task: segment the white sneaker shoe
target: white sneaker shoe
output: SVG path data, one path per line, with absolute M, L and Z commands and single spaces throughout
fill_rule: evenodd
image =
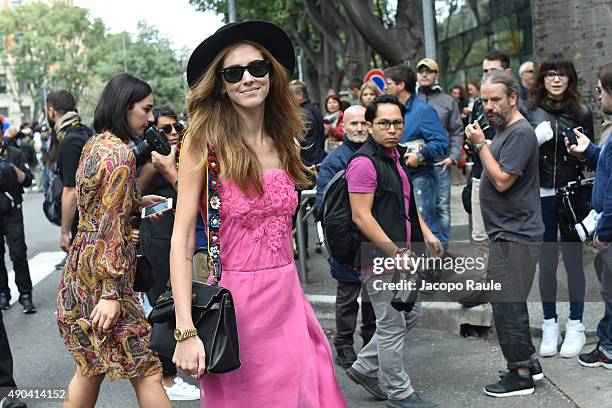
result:
M 558 346 L 562 344 L 562 339 L 558 323 L 554 318 L 550 319 L 543 320 L 542 331 L 542 341 L 540 347 L 540 356 L 544 357 L 548 357 L 555 356 L 558 352 Z
M 566 331 L 564 341 L 560 351 L 560 356 L 564 358 L 569 358 L 577 356 L 580 353 L 586 342 L 585 327 L 583 323 L 579 320 L 568 320 L 566 326 Z
M 175 401 L 181 401 L 200 400 L 200 389 L 197 387 L 188 383 L 184 382 L 179 376 L 174 379 L 175 384 L 171 387 L 166 387 L 164 384 L 164 388 L 170 400 Z

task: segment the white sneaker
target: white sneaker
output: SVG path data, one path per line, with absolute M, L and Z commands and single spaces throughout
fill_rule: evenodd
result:
M 175 401 L 179 401 L 200 400 L 200 392 L 199 388 L 183 381 L 179 376 L 174 379 L 175 384 L 171 387 L 166 387 L 164 384 L 164 388 L 170 400 Z
M 544 319 L 542 327 L 542 341 L 540 347 L 540 356 L 545 357 L 555 356 L 558 352 L 558 346 L 562 344 L 562 339 L 558 323 L 554 318 L 550 319 Z
M 560 351 L 560 356 L 564 358 L 569 358 L 577 356 L 581 351 L 586 342 L 585 327 L 583 323 L 579 320 L 568 320 L 566 326 L 566 331 L 564 341 Z

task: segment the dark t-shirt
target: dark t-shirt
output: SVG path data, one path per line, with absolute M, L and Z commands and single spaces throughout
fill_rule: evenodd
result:
M 58 159 L 57 164 L 60 178 L 64 187 L 76 187 L 76 174 L 83 148 L 92 133 L 89 129 L 82 125 L 73 128 L 69 128 L 67 133 L 62 140 L 59 147 Z
M 498 130 L 490 146 L 490 150 L 503 171 L 518 176 L 513 185 L 504 192 L 499 192 L 489 178 L 485 169 L 482 174 L 480 189 L 480 200 L 482 215 L 486 231 L 491 240 L 502 239 L 512 241 L 541 242 L 543 237 L 544 227 L 542 220 L 539 192 L 538 145 L 534 129 L 527 120 L 521 119 L 502 130 Z

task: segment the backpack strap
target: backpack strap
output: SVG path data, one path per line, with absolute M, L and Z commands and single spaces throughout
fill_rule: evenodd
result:
M 377 167 L 376 161 L 371 159 L 368 155 L 361 153 L 357 153 L 352 156 L 347 165 L 347 169 L 351 161 L 358 157 L 365 157 L 373 163 L 377 177 L 377 187 L 375 193 L 375 198 L 381 197 L 384 193 L 384 191 L 389 187 L 390 179 L 387 168 L 384 165 L 381 169 L 379 165 Z

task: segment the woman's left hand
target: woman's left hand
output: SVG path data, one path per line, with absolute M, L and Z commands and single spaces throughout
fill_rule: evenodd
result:
M 92 329 L 100 338 L 113 327 L 114 327 L 120 317 L 121 309 L 121 304 L 119 300 L 101 299 L 91 313 L 90 317 L 92 320 Z

